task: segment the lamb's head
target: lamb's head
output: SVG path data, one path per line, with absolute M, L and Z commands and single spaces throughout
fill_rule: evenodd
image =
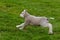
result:
M 24 9 L 20 15 L 20 16 L 24 18 L 25 17 L 29 15 L 27 11 L 25 10 Z

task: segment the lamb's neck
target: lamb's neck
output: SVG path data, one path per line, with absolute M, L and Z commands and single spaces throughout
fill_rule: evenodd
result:
M 23 18 L 26 18 L 30 16 L 30 14 L 28 14 Z

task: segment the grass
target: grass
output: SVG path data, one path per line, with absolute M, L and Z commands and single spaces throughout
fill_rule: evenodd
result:
M 0 40 L 60 40 L 60 1 L 58 0 L 0 0 Z M 18 30 L 16 27 L 16 25 L 20 24 L 25 21 L 24 20 L 24 19 L 19 16 L 19 14 L 20 14 L 22 10 L 25 10 L 23 9 L 27 9 L 28 12 L 33 15 L 40 16 L 52 17 L 56 18 L 54 20 L 50 20 L 50 21 L 53 25 L 53 29 L 54 33 L 53 35 L 48 35 L 48 29 L 47 28 L 43 28 L 38 26 L 34 26 L 28 25 L 25 30 Z

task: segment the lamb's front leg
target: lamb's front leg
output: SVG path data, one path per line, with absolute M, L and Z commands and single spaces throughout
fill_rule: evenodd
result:
M 25 22 L 21 24 L 16 26 L 18 28 L 21 30 L 25 28 L 25 25 L 26 27 L 29 23 L 29 21 L 25 21 Z
M 24 28 L 25 23 L 22 23 L 22 24 L 15 26 L 21 30 Z

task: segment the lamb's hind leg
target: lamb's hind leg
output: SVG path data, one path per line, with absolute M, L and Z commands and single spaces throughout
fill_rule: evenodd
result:
M 48 34 L 53 34 L 52 24 L 50 23 L 45 23 L 40 26 L 47 27 L 49 28 L 49 30 Z
M 49 34 L 53 34 L 52 24 L 50 23 L 48 23 L 47 26 L 49 29 Z

